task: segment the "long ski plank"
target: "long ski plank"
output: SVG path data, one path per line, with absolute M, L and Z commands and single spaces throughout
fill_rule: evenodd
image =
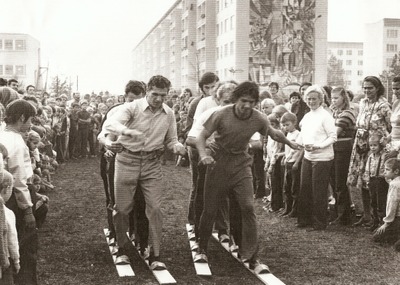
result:
M 138 254 L 146 264 L 151 272 L 152 272 L 154 276 L 160 284 L 176 284 L 177 282 L 167 269 L 161 270 L 152 270 L 150 267 L 149 261 L 148 260 L 143 258 L 136 246 L 134 241 L 132 241 L 132 244 L 133 246 L 136 250 Z M 129 233 L 127 233 L 128 237 L 129 239 Z
M 227 251 L 238 261 L 246 268 L 251 272 L 261 281 L 265 284 L 268 285 L 285 285 L 283 282 L 271 273 L 264 273 L 258 274 L 249 268 L 249 264 L 247 263 L 243 263 L 238 257 L 237 252 L 231 252 L 230 248 L 229 247 L 229 243 L 221 243 L 219 242 L 218 235 L 217 233 L 213 233 L 212 235 L 215 240 Z
M 191 233 L 192 235 L 191 226 L 188 224 L 186 224 L 186 228 L 189 241 L 193 262 L 195 269 L 197 275 L 207 276 L 211 276 L 212 274 L 208 263 L 198 263 L 194 262 L 194 258 L 196 254 L 196 251 L 193 251 L 192 249 L 195 244 L 195 241 L 191 240 Z
M 114 263 L 119 276 L 120 277 L 131 277 L 135 276 L 133 269 L 132 269 L 131 265 L 127 264 L 123 265 L 119 265 L 115 264 L 116 257 L 113 253 L 113 246 L 109 246 L 109 239 L 107 236 L 108 229 L 104 228 L 104 233 L 106 237 L 106 241 L 109 248 L 110 253 L 112 257 Z

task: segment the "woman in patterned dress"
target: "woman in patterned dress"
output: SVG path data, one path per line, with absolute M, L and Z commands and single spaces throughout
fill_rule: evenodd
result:
M 380 79 L 374 76 L 367 76 L 363 81 L 362 87 L 365 95 L 365 98 L 360 101 L 360 107 L 356 122 L 356 127 L 357 129 L 355 139 L 352 150 L 349 169 L 348 178 L 347 182 L 349 186 L 357 186 L 357 188 L 361 190 L 361 194 L 363 207 L 363 214 L 360 220 L 354 224 L 355 226 L 368 224 L 371 222 L 370 199 L 370 194 L 367 186 L 361 179 L 364 172 L 369 152 L 368 137 L 375 133 L 380 133 L 385 138 L 389 135 L 391 128 L 390 120 L 391 114 L 391 106 L 384 96 L 384 87 Z

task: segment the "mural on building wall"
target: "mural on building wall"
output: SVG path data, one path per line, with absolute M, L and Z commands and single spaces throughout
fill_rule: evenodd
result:
M 282 87 L 294 82 L 312 81 L 314 45 L 315 0 L 250 0 L 250 30 L 249 79 L 261 84 L 272 81 L 278 82 Z

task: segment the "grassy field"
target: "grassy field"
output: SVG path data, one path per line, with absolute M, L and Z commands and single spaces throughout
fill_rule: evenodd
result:
M 40 231 L 40 246 L 38 258 L 39 284 L 94 284 L 158 284 L 152 274 L 137 256 L 132 256 L 136 277 L 119 278 L 115 269 L 104 238 L 103 229 L 106 225 L 105 197 L 99 172 L 99 160 L 93 158 L 70 162 L 58 170 L 53 177 L 56 190 L 47 193 L 51 202 L 47 221 Z M 338 226 L 330 227 L 325 231 L 310 231 L 296 228 L 294 219 L 280 217 L 264 211 L 262 201 L 256 200 L 256 208 L 259 225 L 260 260 L 268 264 L 273 273 L 286 284 L 400 284 L 400 253 L 395 253 L 392 247 L 373 244 L 370 240 L 372 234 L 365 229 Z M 197 277 L 193 267 L 185 228 L 190 181 L 189 169 L 167 165 L 164 169 L 165 185 L 164 222 L 162 248 L 162 255 L 171 273 L 180 284 L 261 284 L 256 278 L 231 257 L 214 241 L 210 242 L 209 257 L 213 275 L 210 279 Z

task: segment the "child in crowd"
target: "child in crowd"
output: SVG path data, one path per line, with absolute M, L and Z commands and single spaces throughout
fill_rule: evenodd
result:
M 367 185 L 370 193 L 371 201 L 372 216 L 373 220 L 369 225 L 369 229 L 372 231 L 376 229 L 382 221 L 386 211 L 386 204 L 388 188 L 388 184 L 385 179 L 384 174 L 384 163 L 386 159 L 386 153 L 383 146 L 381 142 L 382 138 L 382 135 L 376 134 L 372 134 L 369 138 L 369 145 L 371 154 L 369 156 L 367 160 L 364 174 L 362 178 L 363 180 L 363 184 Z
M 268 137 L 266 149 L 267 155 L 266 159 L 265 168 L 264 168 L 267 172 L 267 176 L 270 181 L 271 197 L 271 206 L 269 210 L 271 212 L 275 212 L 283 208 L 283 199 L 282 195 L 283 175 L 281 167 L 281 158 L 277 154 L 283 152 L 283 144 L 276 141 L 269 137 Z M 275 114 L 270 114 L 268 117 L 272 128 L 280 130 L 280 124 Z
M 29 189 L 33 206 L 32 210 L 36 220 L 36 224 L 37 228 L 40 228 L 43 224 L 46 218 L 48 210 L 48 204 L 49 198 L 45 195 L 40 194 L 38 193 L 41 188 L 42 182 L 42 178 L 36 174 L 34 174 L 32 178 L 32 184 L 28 185 L 28 189 Z
M 384 175 L 386 180 L 390 181 L 387 199 L 386 215 L 383 220 L 384 224 L 377 229 L 373 236 L 373 240 L 376 242 L 382 242 L 395 243 L 395 251 L 400 251 L 400 160 L 395 158 L 390 158 L 385 162 L 384 167 Z
M 0 253 L 0 284 L 14 284 L 14 279 L 13 277 L 14 273 L 18 273 L 20 269 L 20 260 L 18 239 L 15 214 L 4 205 L 9 199 L 12 193 L 13 183 L 13 178 L 11 174 L 4 169 L 3 154 L 0 152 L 0 225 L 0 242 L 1 246 Z
M 297 197 L 299 192 L 300 186 L 300 174 L 302 154 L 302 150 L 294 149 L 290 148 L 289 146 L 285 145 L 285 149 L 284 156 L 282 163 L 284 166 L 284 182 L 285 206 L 285 210 L 282 214 L 282 216 L 297 217 Z M 298 139 L 300 132 L 296 129 L 297 119 L 296 115 L 292 113 L 288 112 L 282 116 L 281 121 L 282 128 L 285 133 L 288 140 L 294 142 Z
M 292 92 L 289 96 L 289 102 L 285 103 L 284 106 L 287 110 L 291 110 L 292 106 L 297 104 L 300 101 L 301 97 L 300 93 L 296 92 Z

